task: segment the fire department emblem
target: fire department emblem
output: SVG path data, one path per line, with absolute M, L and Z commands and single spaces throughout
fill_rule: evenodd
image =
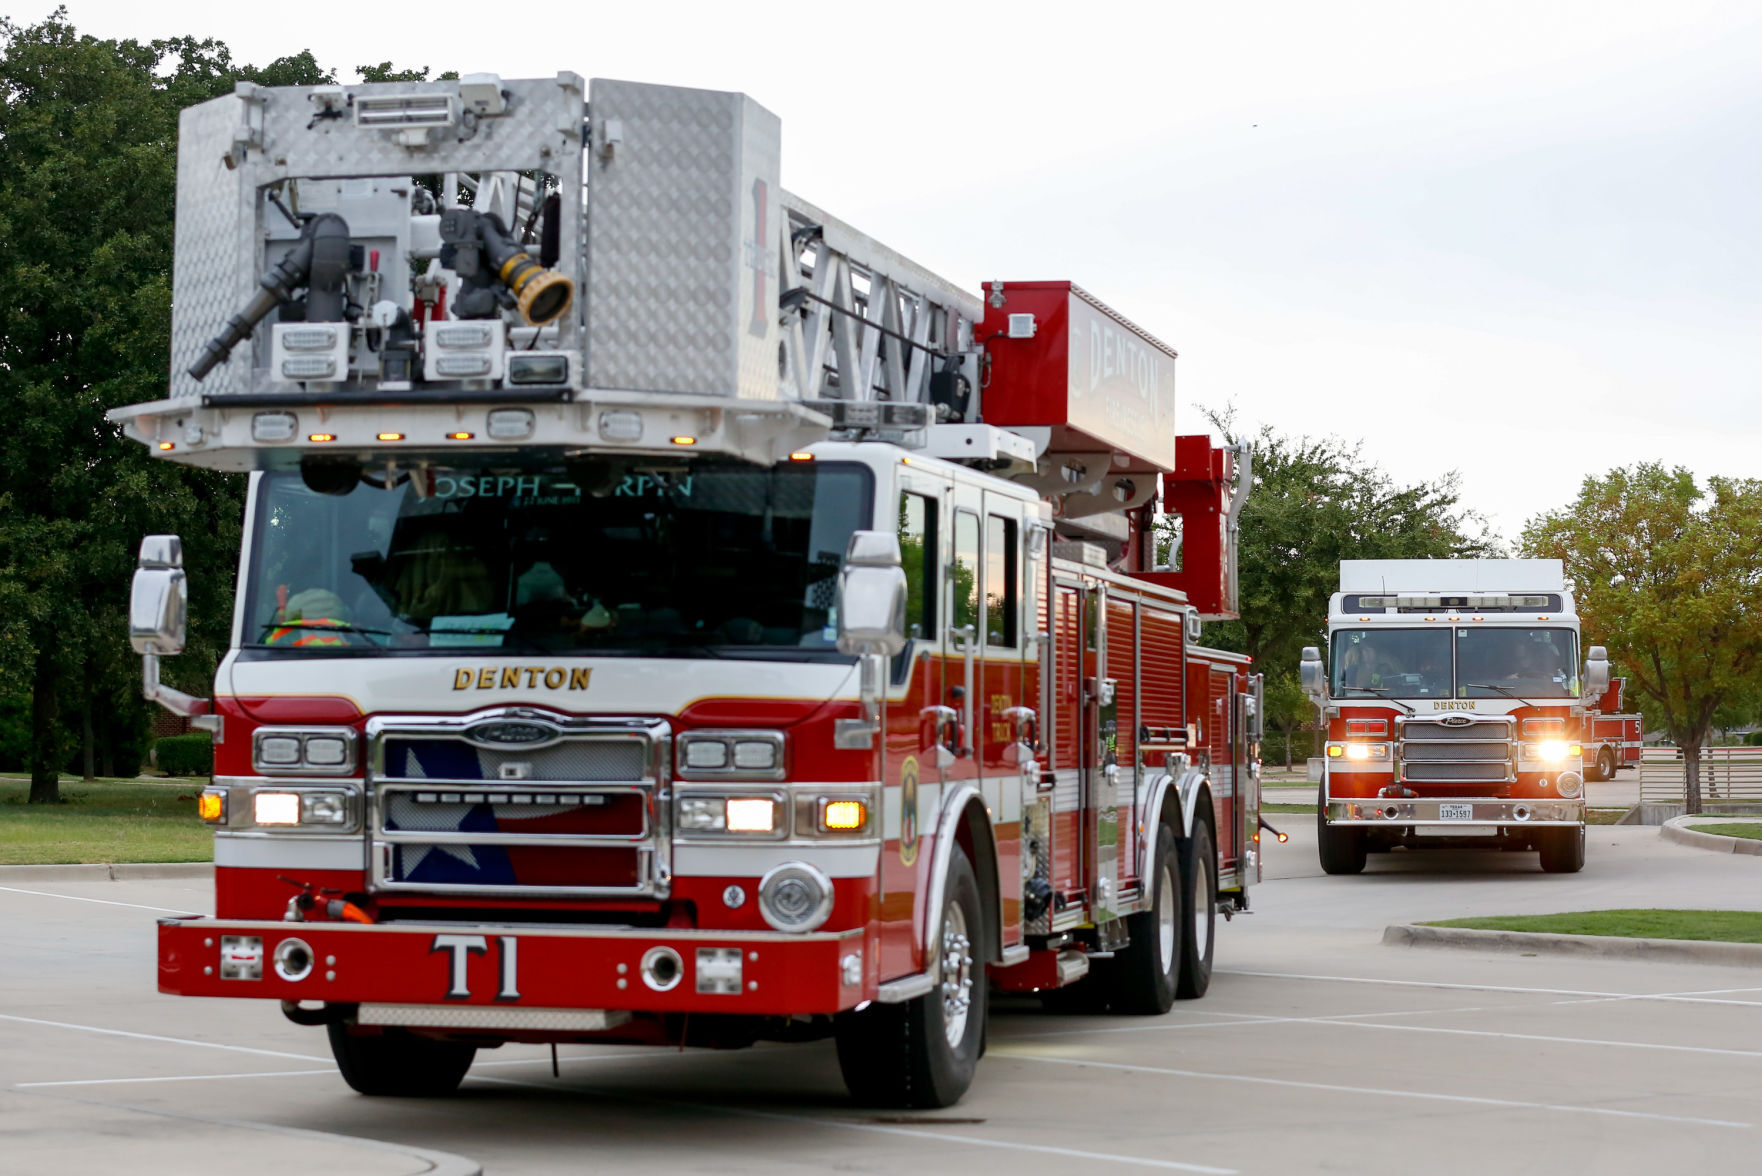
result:
M 919 769 L 916 757 L 906 757 L 901 771 L 899 855 L 903 865 L 911 866 L 917 857 L 919 840 L 918 817 L 918 799 Z

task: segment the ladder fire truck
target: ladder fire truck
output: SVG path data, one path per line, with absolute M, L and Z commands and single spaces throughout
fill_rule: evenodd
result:
M 1302 651 L 1301 681 L 1328 723 L 1325 756 L 1311 761 L 1311 778 L 1319 781 L 1318 842 L 1321 865 L 1329 875 L 1362 872 L 1369 852 L 1450 847 L 1539 851 L 1542 870 L 1571 873 L 1583 869 L 1585 841 L 1582 752 L 1590 707 L 1609 687 L 1609 664 L 1603 647 L 1591 646 L 1581 673 L 1578 664 L 1579 621 L 1558 560 L 1479 559 L 1471 560 L 1350 560 L 1341 562 L 1340 589 L 1330 601 L 1327 662 L 1315 646 Z
M 115 412 L 126 432 L 168 460 L 250 474 L 232 639 L 209 700 L 161 684 L 158 659 L 182 650 L 186 588 L 176 536 L 145 539 L 129 612 L 148 695 L 213 733 L 216 771 L 199 804 L 215 833 L 216 914 L 161 921 L 158 984 L 167 994 L 274 999 L 299 1024 L 325 1025 L 343 1077 L 363 1094 L 440 1094 L 457 1087 L 478 1049 L 508 1042 L 638 1042 L 720 1046 L 832 1036 L 851 1093 L 879 1104 L 945 1106 L 965 1092 L 984 1042 L 988 993 L 1082 992 L 1088 1006 L 1151 1015 L 1208 988 L 1215 914 L 1244 910 L 1258 873 L 1259 680 L 1244 657 L 1198 646 L 1202 620 L 1234 615 L 1234 529 L 1248 484 L 1247 454 L 1174 433 L 1174 352 L 1069 282 L 996 282 L 971 295 L 778 187 L 780 122 L 744 95 L 561 76 L 238 90 L 181 116 L 170 397 Z M 1179 571 L 1156 566 L 1158 497 L 1184 523 Z

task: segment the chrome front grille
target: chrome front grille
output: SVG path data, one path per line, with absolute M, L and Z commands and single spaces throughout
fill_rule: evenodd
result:
M 1405 782 L 1451 784 L 1469 783 L 1506 784 L 1515 781 L 1515 722 L 1509 716 L 1477 717 L 1463 724 L 1448 721 L 1457 715 L 1440 719 L 1405 717 L 1397 720 L 1397 756 L 1401 779 Z
M 379 717 L 368 722 L 368 777 L 371 880 L 375 890 L 425 893 L 663 898 L 670 890 L 670 819 L 663 797 L 670 772 L 670 730 L 665 723 L 634 719 L 584 719 L 515 706 L 454 717 Z

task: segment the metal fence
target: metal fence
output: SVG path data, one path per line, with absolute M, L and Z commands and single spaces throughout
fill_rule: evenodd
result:
M 1725 803 L 1762 803 L 1762 747 L 1718 747 L 1702 749 L 1700 767 L 1703 805 L 1710 807 Z M 1641 764 L 1641 803 L 1683 803 L 1685 791 L 1685 770 L 1680 751 L 1675 748 L 1645 748 Z

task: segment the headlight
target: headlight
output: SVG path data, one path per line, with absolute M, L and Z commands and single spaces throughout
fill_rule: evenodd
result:
M 334 827 L 348 825 L 352 820 L 350 793 L 342 790 L 299 789 L 282 791 L 259 790 L 252 793 L 251 823 L 261 827 Z
M 784 775 L 784 733 L 773 731 L 704 730 L 684 733 L 678 737 L 676 761 L 680 777 L 686 779 L 742 779 L 781 780 Z
M 1582 747 L 1577 744 L 1570 744 L 1561 740 L 1546 740 L 1534 746 L 1534 758 L 1546 763 L 1556 764 L 1582 758 Z
M 1385 743 L 1362 743 L 1354 742 L 1342 744 L 1329 744 L 1327 751 L 1329 758 L 1343 758 L 1355 762 L 1361 762 L 1389 759 L 1389 746 Z
M 356 771 L 356 733 L 350 728 L 315 728 L 311 729 L 263 727 L 253 732 L 253 766 L 260 775 L 350 775 Z
M 253 822 L 261 826 L 290 826 L 299 824 L 301 806 L 298 794 L 289 792 L 260 792 L 253 795 Z
M 679 797 L 675 810 L 675 826 L 679 833 L 687 835 L 697 833 L 774 836 L 782 831 L 783 799 L 778 795 L 760 796 L 685 794 Z

